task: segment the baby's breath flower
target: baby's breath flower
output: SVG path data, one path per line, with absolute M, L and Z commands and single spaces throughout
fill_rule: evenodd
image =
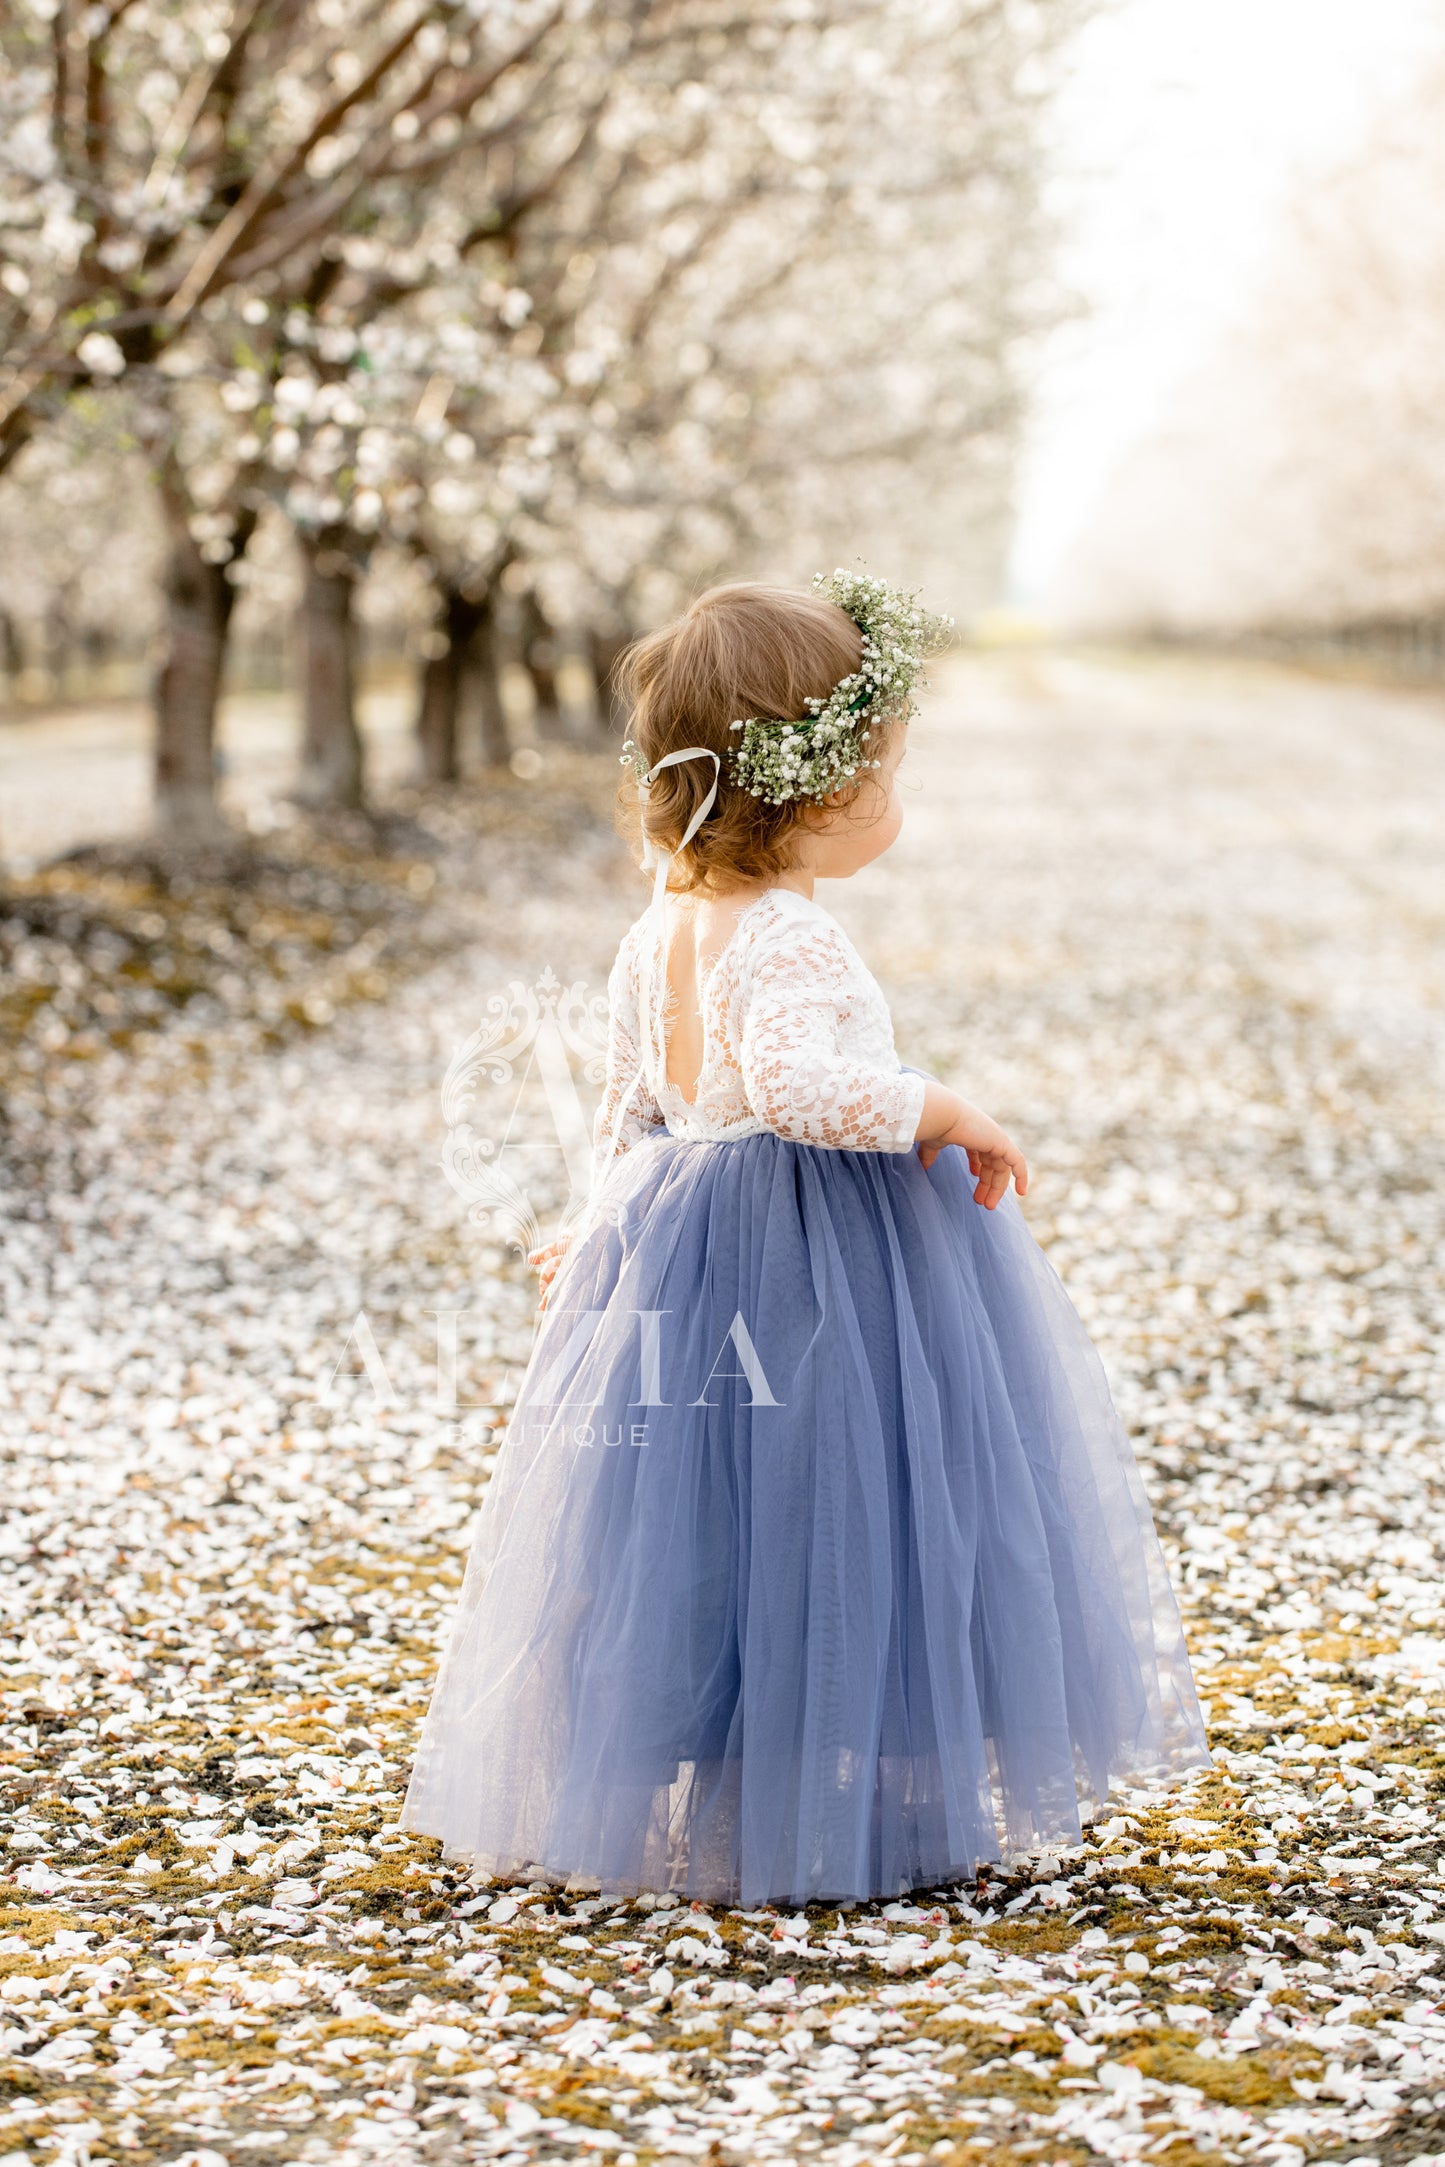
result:
M 846 611 L 860 630 L 863 651 L 859 669 L 841 679 L 826 699 L 809 699 L 806 718 L 753 718 L 732 721 L 729 731 L 742 734 L 731 750 L 732 779 L 751 795 L 773 805 L 804 798 L 821 801 L 855 777 L 860 766 L 879 767 L 879 760 L 864 761 L 863 748 L 869 730 L 879 723 L 905 720 L 916 710 L 912 696 L 925 658 L 945 644 L 954 620 L 924 612 L 914 596 L 860 572 L 841 569 L 814 577 L 813 588 Z

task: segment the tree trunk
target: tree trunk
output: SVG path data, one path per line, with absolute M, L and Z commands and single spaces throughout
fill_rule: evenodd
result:
M 423 666 L 416 728 L 422 777 L 427 782 L 454 783 L 461 774 L 461 715 L 470 651 L 488 604 L 447 585 L 440 589 L 441 607 L 435 636 L 446 643 L 442 651 L 429 656 Z
M 13 698 L 18 692 L 19 684 L 25 668 L 25 653 L 17 622 L 8 610 L 0 605 L 0 673 L 8 682 L 10 694 Z
M 501 693 L 501 653 L 494 595 L 489 597 L 469 648 L 466 663 L 469 701 L 474 699 L 479 721 L 481 762 L 486 767 L 509 767 L 512 754 L 510 732 Z
M 189 527 L 189 505 L 177 471 L 163 473 L 159 489 L 168 531 L 168 550 L 163 584 L 166 613 L 166 648 L 154 682 L 155 736 L 155 807 L 157 827 L 179 841 L 213 837 L 224 826 L 216 802 L 215 728 L 230 622 L 237 592 L 228 571 L 248 546 L 256 516 L 248 512 L 238 519 L 231 559 L 218 564 L 205 559 Z
M 459 778 L 458 739 L 458 672 L 454 650 L 449 648 L 445 653 L 427 657 L 422 664 L 415 731 L 417 738 L 420 776 L 424 782 L 453 783 Z
M 520 641 L 522 661 L 531 680 L 535 702 L 534 727 L 539 738 L 557 740 L 564 735 L 556 678 L 557 649 L 555 637 L 535 595 L 530 590 L 523 596 L 520 617 Z
M 363 748 L 355 713 L 355 626 L 352 603 L 359 570 L 354 556 L 341 546 L 334 530 L 300 537 L 306 565 L 303 601 L 304 715 L 301 797 L 312 804 L 356 808 L 363 804 Z

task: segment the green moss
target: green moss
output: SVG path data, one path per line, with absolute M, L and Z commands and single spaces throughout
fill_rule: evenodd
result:
M 999 1921 L 980 1930 L 979 1938 L 999 1949 L 1026 1955 L 1050 1953 L 1073 1948 L 1078 1943 L 1082 1929 L 1069 1923 L 1066 1918 L 1045 1919 L 1024 1917 L 1019 1919 Z
M 1292 2078 L 1319 2076 L 1322 2066 L 1318 2054 L 1309 2049 L 1257 2051 L 1228 2060 L 1200 2056 L 1186 2037 L 1165 2035 L 1145 2046 L 1131 2046 L 1122 2057 L 1147 2077 L 1163 2083 L 1189 2085 L 1218 2103 L 1235 2107 L 1261 2110 L 1297 2102 Z

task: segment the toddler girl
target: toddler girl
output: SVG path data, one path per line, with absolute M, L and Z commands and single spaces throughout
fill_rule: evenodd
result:
M 540 1253 L 546 1312 L 489 1492 L 402 1818 L 489 1874 L 534 1868 L 615 1891 L 649 1888 L 744 1905 L 865 1898 L 959 1880 L 1011 1853 L 1079 1841 L 1081 1819 L 1119 1778 L 1207 1764 L 1202 1725 L 1172 1594 L 1140 1481 L 1091 1344 L 1008 1192 L 1028 1185 L 1024 1158 L 998 1124 L 937 1081 L 899 1066 L 884 997 L 813 884 L 854 874 L 893 842 L 912 687 L 941 626 L 883 583 L 837 572 L 811 595 L 749 584 L 717 588 L 632 652 L 628 667 L 645 855 L 658 859 L 652 907 L 624 936 L 609 983 L 609 1047 L 591 1207 L 571 1242 Z

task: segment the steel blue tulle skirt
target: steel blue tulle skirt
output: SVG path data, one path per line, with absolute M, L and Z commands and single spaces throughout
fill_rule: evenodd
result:
M 992 1214 L 974 1205 L 965 1159 L 950 1149 L 926 1172 L 916 1156 L 825 1150 L 766 1133 L 724 1143 L 682 1143 L 660 1132 L 615 1165 L 605 1192 L 609 1216 L 575 1245 L 554 1292 L 492 1481 L 404 1810 L 403 1825 L 442 1837 L 448 1854 L 497 1875 L 532 1866 L 614 1890 L 661 1889 L 744 1903 L 866 1897 L 962 1879 L 981 1863 L 1079 1839 L 1081 1820 L 1116 1780 L 1207 1764 L 1203 1730 L 1174 1599 L 1136 1468 L 1092 1344 L 1010 1197 Z

